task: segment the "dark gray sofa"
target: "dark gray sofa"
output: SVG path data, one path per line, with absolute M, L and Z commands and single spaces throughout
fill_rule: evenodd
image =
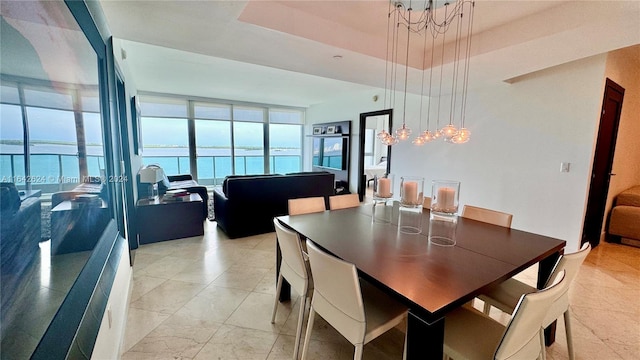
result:
M 14 314 L 9 311 L 14 303 L 23 297 L 26 290 L 25 286 L 33 271 L 31 264 L 39 253 L 39 243 L 41 239 L 41 200 L 36 197 L 30 197 L 21 201 L 19 193 L 14 184 L 10 183 L 0 183 L 0 268 L 2 333 L 4 334 L 5 326 L 10 323 Z
M 288 214 L 288 199 L 321 196 L 327 201 L 329 196 L 334 195 L 335 179 L 334 174 L 326 172 L 309 172 L 295 174 L 280 175 L 230 176 L 225 179 L 222 188 L 214 189 L 214 209 L 217 225 L 231 238 L 236 238 L 270 232 L 274 231 L 273 224 L 273 217 Z

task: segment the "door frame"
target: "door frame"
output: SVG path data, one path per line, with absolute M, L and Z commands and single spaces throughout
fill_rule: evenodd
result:
M 616 175 L 612 173 L 613 162 L 616 148 L 616 144 L 625 89 L 621 86 L 610 79 L 606 78 L 600 118 L 594 154 L 586 208 L 585 211 L 581 244 L 589 241 L 592 247 L 598 246 L 602 234 L 602 230 L 605 224 L 606 208 L 611 177 Z M 614 116 L 610 134 L 604 133 L 605 123 L 604 121 L 605 117 L 611 115 L 605 113 L 605 109 L 609 100 L 616 101 L 619 105 Z M 598 160 L 602 157 L 607 154 L 605 171 L 598 171 L 599 164 Z M 596 189 L 596 176 L 607 177 L 603 184 L 603 188 Z M 610 140 L 610 147 L 603 148 L 602 142 Z M 596 224 L 599 224 L 597 237 L 594 235 Z M 610 138 L 605 138 L 605 136 L 610 136 Z

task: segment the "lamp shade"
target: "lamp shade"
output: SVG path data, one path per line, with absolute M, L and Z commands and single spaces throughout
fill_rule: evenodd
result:
M 147 183 L 154 184 L 159 182 L 164 178 L 164 173 L 162 169 L 157 167 L 146 167 L 141 169 L 139 173 L 140 177 L 140 183 Z

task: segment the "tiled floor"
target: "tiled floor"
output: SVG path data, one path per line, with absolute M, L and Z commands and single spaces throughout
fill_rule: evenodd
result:
M 205 222 L 205 236 L 144 245 L 137 250 L 123 358 L 124 359 L 291 359 L 298 311 L 298 300 L 279 305 L 275 324 L 269 323 L 275 292 L 275 233 L 230 240 L 217 229 L 215 222 Z M 603 243 L 591 252 L 570 292 L 573 315 L 573 333 L 577 359 L 640 359 L 640 248 Z M 320 318 L 316 319 L 309 355 L 310 359 L 353 359 L 353 347 Z M 365 346 L 364 359 L 401 359 L 404 333 L 397 328 Z M 563 322 L 559 321 L 557 343 L 547 349 L 548 359 L 567 359 Z M 519 275 L 521 281 L 535 281 L 535 268 Z M 496 311 L 495 317 L 503 322 L 509 319 Z

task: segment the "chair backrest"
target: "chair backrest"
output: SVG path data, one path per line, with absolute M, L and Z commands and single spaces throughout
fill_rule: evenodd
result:
M 339 326 L 348 327 L 353 325 L 342 321 L 337 324 L 330 319 L 346 315 L 349 318 L 364 324 L 365 318 L 364 308 L 359 280 L 355 266 L 326 253 L 309 240 L 306 241 L 311 271 L 314 281 L 314 295 L 311 304 L 322 303 L 314 306 L 316 311 L 339 331 L 344 331 Z M 334 311 L 337 316 L 331 316 Z
M 560 257 L 547 281 L 547 285 L 551 284 L 558 276 L 564 272 L 565 280 L 568 284 L 565 290 L 554 302 L 548 312 L 543 322 L 543 326 L 547 326 L 561 316 L 569 308 L 569 298 L 568 294 L 569 288 L 576 276 L 581 266 L 591 249 L 591 245 L 588 242 L 583 245 L 579 251 L 572 253 L 563 255 Z
M 329 199 L 330 210 L 334 210 L 347 208 L 351 208 L 360 206 L 359 194 L 345 194 L 341 195 L 330 196 Z
M 561 272 L 555 282 L 550 286 L 537 292 L 525 294 L 521 297 L 507 326 L 504 334 L 496 350 L 494 358 L 497 360 L 508 359 L 537 359 L 543 350 L 540 339 L 540 332 L 543 320 L 548 310 L 553 302 L 568 286 L 568 282 L 566 282 L 564 272 Z
M 511 227 L 512 219 L 513 215 L 506 213 L 488 209 L 468 205 L 464 205 L 461 217 L 505 227 L 509 228 Z
M 298 234 L 294 231 L 287 229 L 274 217 L 273 221 L 276 232 L 278 242 L 280 246 L 282 257 L 281 269 L 283 276 L 287 279 L 297 292 L 306 291 L 304 283 L 308 280 L 309 276 L 302 251 L 302 244 Z
M 312 213 L 322 212 L 326 210 L 325 202 L 324 197 L 310 197 L 306 198 L 288 199 L 288 207 L 289 215 L 296 215 Z
M 426 209 L 430 209 L 431 207 L 431 201 L 432 201 L 431 197 L 424 197 L 423 204 L 423 208 Z

